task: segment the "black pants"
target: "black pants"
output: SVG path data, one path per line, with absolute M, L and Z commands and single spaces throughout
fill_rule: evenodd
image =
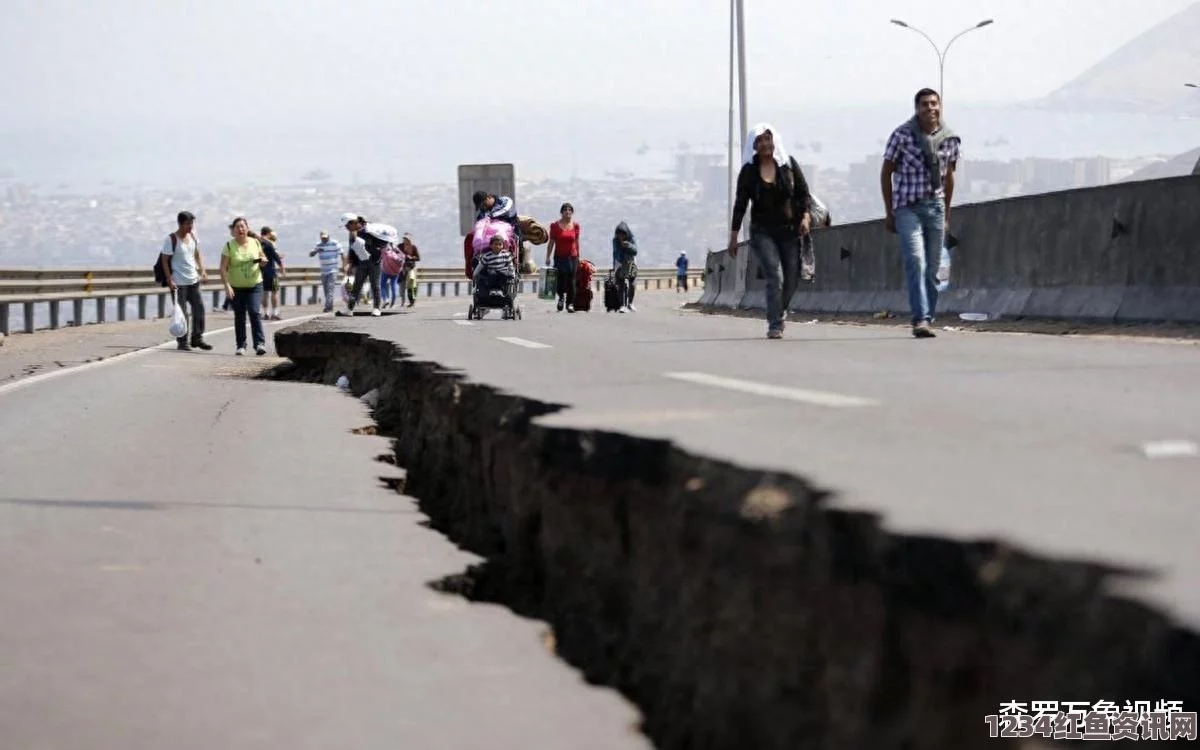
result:
M 176 301 L 183 311 L 189 322 L 190 344 L 196 345 L 202 342 L 206 323 L 205 310 L 200 289 L 200 283 L 188 285 L 178 285 L 176 291 Z M 189 334 L 177 339 L 178 344 L 183 345 L 189 342 Z
M 374 309 L 379 309 L 381 305 L 381 293 L 380 289 L 381 267 L 378 263 L 362 262 L 355 267 L 355 273 L 351 296 L 348 305 L 348 309 L 353 310 L 361 295 L 363 285 L 369 279 L 371 286 L 371 297 Z
M 245 325 L 247 316 L 249 317 L 252 339 L 254 347 L 265 346 L 265 337 L 262 324 L 261 309 L 261 303 L 263 296 L 263 288 L 261 283 L 254 287 L 248 288 L 234 288 L 234 295 L 232 300 L 236 345 L 237 349 L 244 349 L 246 345 L 246 336 Z
M 629 306 L 633 304 L 636 288 L 637 269 L 635 264 L 630 263 L 626 264 L 622 264 L 617 267 L 616 278 L 621 295 L 622 303 L 623 307 Z
M 574 306 L 576 297 L 576 278 L 579 262 L 577 257 L 556 257 L 554 259 L 554 265 L 556 273 L 556 284 L 557 296 L 560 301 L 565 300 L 565 305 Z

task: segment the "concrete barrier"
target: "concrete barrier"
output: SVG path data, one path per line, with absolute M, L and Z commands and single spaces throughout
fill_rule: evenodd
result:
M 727 251 L 713 252 L 709 251 L 706 256 L 703 274 L 704 283 L 703 292 L 699 300 L 700 305 L 714 305 L 720 292 L 721 286 L 721 275 L 727 255 Z
M 1185 176 L 1021 197 L 961 206 L 953 209 L 951 230 L 959 243 L 954 252 L 950 289 L 943 293 L 938 309 L 942 313 L 980 312 L 995 317 L 1055 318 L 1121 322 L 1183 321 L 1200 322 L 1200 176 Z M 818 230 L 815 235 L 816 277 L 813 283 L 802 285 L 789 306 L 791 310 L 831 313 L 866 313 L 885 310 L 904 316 L 909 311 L 897 236 L 887 233 L 881 220 Z M 756 263 L 750 259 L 745 297 L 735 301 L 717 299 L 719 306 L 763 308 L 765 304 Z
M 714 253 L 718 271 L 715 275 L 718 287 L 714 305 L 718 306 L 735 308 L 739 307 L 742 295 L 739 291 L 737 285 L 737 259 L 730 257 L 727 250 Z M 743 242 L 738 245 L 739 253 L 749 253 L 748 244 Z

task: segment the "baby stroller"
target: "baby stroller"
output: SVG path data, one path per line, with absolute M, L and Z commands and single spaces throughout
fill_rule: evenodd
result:
M 522 311 L 518 300 L 520 277 L 516 268 L 515 244 L 507 224 L 483 219 L 477 225 L 473 242 L 475 254 L 475 269 L 471 303 L 468 313 L 469 319 L 480 320 L 489 309 L 500 309 L 504 320 L 518 320 L 522 318 Z M 482 254 L 497 237 L 505 244 L 502 253 L 508 252 L 511 276 L 489 268 L 482 261 Z
M 519 281 L 515 276 L 510 278 L 482 269 L 475 278 L 472 300 L 468 313 L 470 319 L 483 319 L 486 310 L 495 309 L 502 309 L 502 320 L 518 320 L 522 318 L 522 311 L 518 299 Z

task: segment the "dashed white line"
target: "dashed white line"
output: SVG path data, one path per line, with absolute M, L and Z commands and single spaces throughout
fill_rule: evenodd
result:
M 475 324 L 472 321 L 462 320 L 455 320 L 453 321 L 456 325 L 465 326 L 470 326 Z
M 1143 443 L 1142 450 L 1146 458 L 1153 459 L 1195 457 L 1200 456 L 1200 445 L 1192 441 L 1186 440 L 1161 440 Z
M 668 372 L 663 375 L 672 379 L 767 397 L 776 398 L 834 408 L 846 408 L 876 406 L 880 404 L 876 400 L 843 394 L 786 387 L 751 381 L 724 377 L 700 372 Z
M 517 337 L 496 337 L 501 341 L 523 347 L 533 349 L 545 349 L 554 348 L 550 345 Z

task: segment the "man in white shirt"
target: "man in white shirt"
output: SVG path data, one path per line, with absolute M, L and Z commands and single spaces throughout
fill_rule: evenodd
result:
M 309 253 L 310 257 L 319 256 L 322 279 L 322 285 L 325 297 L 324 309 L 326 313 L 333 311 L 337 284 L 338 273 L 345 264 L 346 253 L 338 241 L 331 240 L 327 232 L 321 231 L 319 244 Z
M 189 333 L 177 338 L 178 350 L 190 351 L 193 347 L 209 351 L 213 347 L 202 339 L 205 329 L 205 311 L 200 288 L 200 284 L 208 280 L 198 243 L 193 231 L 195 216 L 187 211 L 181 211 L 177 217 L 178 229 L 165 239 L 161 253 L 160 262 L 176 301 L 188 318 Z

